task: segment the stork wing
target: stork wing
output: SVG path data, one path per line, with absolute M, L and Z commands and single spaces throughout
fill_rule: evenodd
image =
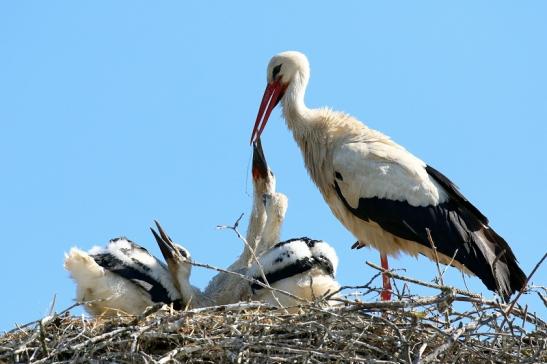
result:
M 173 300 L 171 300 L 167 291 L 163 286 L 150 275 L 144 273 L 135 266 L 126 264 L 116 256 L 108 251 L 101 254 L 91 255 L 97 264 L 111 272 L 134 283 L 138 287 L 148 293 L 153 302 L 160 302 L 169 303 Z
M 456 185 L 451 181 L 443 174 L 431 166 L 427 165 L 426 168 L 427 173 L 440 185 L 448 192 L 451 198 L 452 198 L 469 211 L 482 223 L 486 225 L 489 223 L 487 218 L 470 202 L 465 198 L 458 189 Z
M 345 144 L 335 150 L 333 157 L 333 164 L 336 180 L 344 197 L 353 208 L 357 207 L 360 198 L 377 198 L 398 201 L 404 201 L 413 206 L 422 206 L 435 205 L 446 199 L 446 193 L 434 182 L 430 178 L 425 169 L 425 163 L 418 159 L 401 147 L 393 143 L 380 142 L 370 143 L 357 142 Z
M 139 245 L 124 237 L 121 237 L 110 240 L 106 248 L 100 248 L 96 250 L 90 251 L 95 261 L 101 266 L 109 271 L 122 277 L 132 282 L 138 287 L 142 289 L 149 294 L 152 301 L 157 302 L 171 303 L 173 301 L 165 285 L 173 286 L 171 282 L 167 282 L 162 277 L 169 277 L 169 273 L 163 263 L 149 253 L 146 249 Z
M 506 297 L 523 286 L 525 277 L 506 241 L 489 227 L 486 217 L 463 196 L 449 179 L 402 148 L 394 144 L 382 142 L 348 143 L 336 150 L 333 156 L 334 178 L 334 187 L 338 196 L 350 212 L 364 221 L 373 221 L 386 231 L 397 237 L 416 242 L 430 249 L 430 243 L 425 229 L 429 229 L 439 252 L 448 258 L 452 257 L 479 277 L 490 290 L 497 291 Z

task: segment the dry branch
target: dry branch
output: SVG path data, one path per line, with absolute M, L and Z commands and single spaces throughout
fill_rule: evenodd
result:
M 238 362 L 242 363 L 297 362 L 317 363 L 330 362 L 411 363 L 446 362 L 492 363 L 547 362 L 547 324 L 533 312 L 515 303 L 513 307 L 469 292 L 425 282 L 428 287 L 437 288 L 439 293 L 429 297 L 420 297 L 407 294 L 392 302 L 376 302 L 378 289 L 369 282 L 363 286 L 347 288 L 352 293 L 344 298 L 344 289 L 340 294 L 340 306 L 327 307 L 319 301 L 301 306 L 300 313 L 291 314 L 254 302 L 244 302 L 228 305 L 200 308 L 178 312 L 154 306 L 138 317 L 120 316 L 110 320 L 76 317 L 65 311 L 17 328 L 0 337 L 0 363 L 31 362 L 35 363 L 58 362 L 62 363 L 75 362 L 167 363 L 182 362 Z M 506 318 L 512 322 L 513 330 L 505 329 L 502 323 Z M 408 277 L 402 277 L 406 282 L 413 280 L 412 286 L 421 282 Z M 451 310 L 440 312 L 439 307 L 451 306 Z M 448 311 L 448 326 L 445 318 L 444 313 Z M 359 302 L 354 298 L 360 291 Z M 395 279 L 399 279 L 398 275 L 390 272 Z

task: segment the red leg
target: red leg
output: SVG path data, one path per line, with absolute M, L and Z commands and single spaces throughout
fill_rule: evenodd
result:
M 384 301 L 390 301 L 391 299 L 391 295 L 392 289 L 389 276 L 387 274 L 383 273 L 382 272 L 383 288 L 383 289 L 381 293 L 381 300 Z M 386 270 L 390 269 L 389 268 L 388 263 L 388 259 L 386 254 L 381 253 L 381 266 Z

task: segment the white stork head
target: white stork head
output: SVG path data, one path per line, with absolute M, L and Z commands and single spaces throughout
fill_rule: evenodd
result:
M 189 251 L 183 247 L 173 242 L 171 238 L 166 233 L 158 222 L 156 220 L 155 222 L 158 232 L 156 232 L 152 227 L 151 230 L 166 262 L 176 288 L 181 292 L 183 300 L 186 302 L 190 297 L 185 296 L 185 292 L 190 285 L 189 281 L 192 267 L 190 263 L 191 259 Z
M 293 80 L 298 72 L 309 72 L 309 63 L 307 58 L 303 53 L 296 51 L 284 51 L 272 57 L 268 65 L 267 72 L 267 81 L 269 85 L 276 82 L 287 85 Z
M 286 51 L 276 55 L 270 60 L 267 70 L 267 84 L 256 119 L 251 138 L 251 142 L 258 140 L 266 125 L 272 111 L 275 107 L 283 98 L 292 100 L 291 102 L 283 104 L 295 107 L 303 106 L 303 93 L 298 92 L 306 88 L 309 77 L 309 62 L 304 54 L 296 51 Z

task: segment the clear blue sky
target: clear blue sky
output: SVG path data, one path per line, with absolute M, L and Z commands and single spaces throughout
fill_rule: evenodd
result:
M 0 205 L 2 298 L 0 302 L 0 331 L 42 316 L 56 293 L 58 310 L 70 305 L 74 296 L 74 286 L 62 266 L 63 254 L 75 245 L 86 249 L 123 234 L 159 254 L 148 228 L 155 218 L 200 261 L 227 267 L 242 249 L 232 232 L 215 230 L 215 225 L 233 223 L 242 211 L 248 213 L 251 200 L 249 137 L 265 84 L 267 61 L 277 52 L 295 49 L 307 53 L 313 70 L 306 100 L 310 107 L 326 106 L 349 112 L 373 128 L 383 131 L 422 159 L 447 174 L 490 219 L 497 231 L 507 239 L 527 273 L 547 249 L 546 141 L 547 133 L 547 3 L 542 1 L 512 2 L 356 2 L 321 5 L 317 2 L 274 1 L 267 4 L 223 2 L 128 1 L 78 2 L 69 1 L 25 2 L 0 3 Z M 262 138 L 266 154 L 278 178 L 278 189 L 289 196 L 289 209 L 282 238 L 306 236 L 328 240 L 337 250 L 341 261 L 338 277 L 343 284 L 365 283 L 373 272 L 363 262 L 380 260 L 376 250 L 350 251 L 353 239 L 330 212 L 304 170 L 302 158 L 277 109 Z M 434 265 L 424 258 L 402 257 L 391 261 L 393 268 L 406 268 L 409 275 L 428 280 L 434 276 Z M 202 288 L 213 273 L 195 267 L 191 280 Z M 450 271 L 447 282 L 463 288 L 459 273 Z M 546 285 L 546 266 L 533 278 L 536 283 Z M 471 288 L 491 296 L 475 278 L 469 280 Z M 523 299 L 545 315 L 535 296 Z

